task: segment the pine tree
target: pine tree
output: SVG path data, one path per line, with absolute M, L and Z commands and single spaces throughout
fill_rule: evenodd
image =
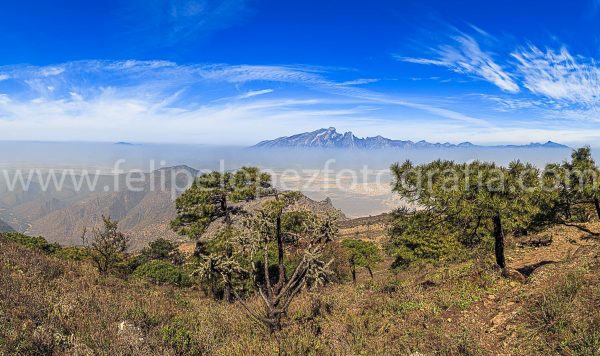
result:
M 357 267 L 361 267 L 367 269 L 372 279 L 373 275 L 372 269 L 377 263 L 381 261 L 381 256 L 379 252 L 379 249 L 375 243 L 369 241 L 365 241 L 357 239 L 347 239 L 342 242 L 342 246 L 349 251 L 349 260 L 352 276 L 353 283 L 356 283 L 356 271 Z
M 231 243 L 227 237 L 232 234 L 232 223 L 235 216 L 245 214 L 244 207 L 237 203 L 250 201 L 272 193 L 271 177 L 267 174 L 254 167 L 243 167 L 235 172 L 214 172 L 202 175 L 196 178 L 190 188 L 183 193 L 176 201 L 176 218 L 171 222 L 171 226 L 176 232 L 189 237 L 197 242 L 196 254 L 201 258 L 214 260 L 214 256 L 208 254 L 224 252 L 226 256 L 231 257 L 232 253 Z M 209 242 L 209 246 L 204 245 L 201 240 L 208 227 L 215 221 L 219 221 L 223 223 L 222 231 L 218 234 L 220 238 Z M 223 298 L 230 301 L 232 285 L 228 283 L 224 287 L 224 293 Z M 211 288 L 214 297 L 217 297 L 216 288 Z
M 497 265 L 502 268 L 506 267 L 504 252 L 504 232 L 527 228 L 540 209 L 539 201 L 543 198 L 539 184 L 540 172 L 531 165 L 513 161 L 508 167 L 501 167 L 491 163 L 477 162 L 458 164 L 452 161 L 439 160 L 428 164 L 415 166 L 409 160 L 402 164 L 394 164 L 391 168 L 394 177 L 393 190 L 401 195 L 405 200 L 418 206 L 417 211 L 411 213 L 413 218 L 403 223 L 396 223 L 396 237 L 392 227 L 392 239 L 400 250 L 418 255 L 426 254 L 427 243 L 417 241 L 413 244 L 407 242 L 405 234 L 420 237 L 431 243 L 433 257 L 438 257 L 442 250 L 453 247 L 457 241 L 464 246 L 472 246 L 489 237 L 494 238 L 494 251 Z
M 555 188 L 554 200 L 554 204 L 549 214 L 545 217 L 548 223 L 558 223 L 572 225 L 571 223 L 584 222 L 589 219 L 586 207 L 592 206 L 598 218 L 600 219 L 600 171 L 592 157 L 590 148 L 586 146 L 582 148 L 577 149 L 572 152 L 570 161 L 565 161 L 561 164 L 548 164 L 545 169 L 544 174 L 546 185 Z

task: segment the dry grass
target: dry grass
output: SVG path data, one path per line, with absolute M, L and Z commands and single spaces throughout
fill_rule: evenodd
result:
M 284 330 L 273 335 L 249 319 L 239 306 L 207 299 L 198 290 L 155 286 L 140 281 L 100 276 L 88 263 L 63 261 L 0 239 L 0 354 L 159 354 L 174 355 L 197 354 L 366 354 L 495 354 L 494 347 L 482 342 L 477 330 L 464 327 L 459 322 L 461 315 L 506 284 L 488 259 L 433 266 L 425 266 L 394 274 L 382 265 L 373 281 L 362 277 L 356 287 L 348 283 L 329 286 L 318 291 L 304 292 L 293 304 L 287 316 Z M 577 287 L 567 286 L 564 293 L 551 294 L 554 287 L 535 291 L 547 297 L 530 306 L 531 315 L 521 319 L 525 336 L 535 332 L 536 337 L 518 339 L 530 346 L 518 344 L 512 345 L 515 355 L 521 350 L 545 351 L 550 350 L 591 350 L 598 335 L 588 317 L 580 317 L 576 311 L 586 308 L 597 312 L 599 299 L 598 280 L 589 276 L 598 275 L 598 266 L 588 265 L 580 277 L 565 275 L 564 281 L 573 281 Z M 548 320 L 556 320 L 561 330 L 544 327 Z M 539 339 L 550 346 L 544 349 L 536 348 Z M 569 344 L 561 349 L 561 343 L 568 335 Z M 259 300 L 250 300 L 250 304 L 259 307 Z

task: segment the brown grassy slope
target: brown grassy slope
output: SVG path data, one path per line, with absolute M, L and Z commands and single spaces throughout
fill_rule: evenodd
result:
M 570 230 L 553 229 L 553 244 L 539 248 L 512 248 L 508 250 L 509 264 L 515 267 L 537 265 L 544 261 L 555 260 L 533 270 L 527 283 L 523 284 L 499 277 L 489 258 L 472 258 L 463 262 L 416 268 L 394 275 L 382 265 L 372 282 L 362 273 L 358 285 L 345 284 L 330 286 L 315 292 L 306 291 L 293 303 L 282 332 L 272 335 L 249 320 L 239 306 L 208 300 L 197 290 L 151 286 L 138 281 L 126 281 L 112 277 L 102 278 L 87 264 L 59 261 L 0 239 L 0 352 L 79 354 L 95 353 L 118 354 L 376 354 L 406 354 L 416 352 L 424 354 L 571 354 L 592 355 L 600 348 L 599 317 L 600 304 L 598 242 Z M 251 300 L 251 304 L 258 307 L 258 300 Z
M 529 277 L 525 284 L 510 282 L 498 283 L 495 292 L 462 313 L 458 318 L 458 322 L 479 335 L 478 341 L 484 349 L 493 350 L 498 354 L 547 354 L 558 353 L 563 354 L 600 355 L 600 259 L 598 237 L 587 234 L 573 228 L 558 226 L 533 237 L 533 241 L 545 241 L 544 246 L 516 248 L 511 250 L 508 255 L 508 265 Z M 596 222 L 586 226 L 593 231 L 600 231 L 600 223 Z

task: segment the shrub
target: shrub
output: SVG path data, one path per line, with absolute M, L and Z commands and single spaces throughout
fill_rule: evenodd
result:
M 102 216 L 103 224 L 102 228 L 93 227 L 91 237 L 88 243 L 87 234 L 87 229 L 84 229 L 82 239 L 85 245 L 89 245 L 92 260 L 100 273 L 105 274 L 111 272 L 116 269 L 120 271 L 122 266 L 116 266 L 122 262 L 129 243 L 129 237 L 125 235 L 118 230 L 118 221 L 114 221 L 109 217 Z
M 71 247 L 63 247 L 58 250 L 53 254 L 60 259 L 68 260 L 79 261 L 89 260 L 91 256 L 90 251 L 88 248 L 77 246 L 73 246 Z
M 161 332 L 163 341 L 165 345 L 173 349 L 177 355 L 191 355 L 199 353 L 198 346 L 195 341 L 192 334 L 184 325 L 185 324 L 176 318 L 172 323 L 162 328 Z
M 20 245 L 33 249 L 41 251 L 47 254 L 51 254 L 55 253 L 61 249 L 61 246 L 56 243 L 48 243 L 42 236 L 34 237 L 29 236 L 19 233 L 5 233 L 0 235 L 1 236 Z
M 184 271 L 182 267 L 177 266 L 169 262 L 160 260 L 154 260 L 145 263 L 140 266 L 134 271 L 133 276 L 139 278 L 144 278 L 156 284 L 168 284 L 178 286 L 191 286 L 191 281 L 189 275 Z
M 381 259 L 378 246 L 374 243 L 370 241 L 366 241 L 355 239 L 349 239 L 342 242 L 342 246 L 348 251 L 351 268 L 353 282 L 356 283 L 356 267 L 362 267 L 367 269 L 372 279 L 373 275 L 372 269 Z
M 181 265 L 184 263 L 184 258 L 182 254 L 177 250 L 177 245 L 173 242 L 170 241 L 163 238 L 160 238 L 151 242 L 150 242 L 148 246 L 144 248 L 141 252 L 141 256 L 146 260 L 165 260 L 173 262 L 174 264 Z

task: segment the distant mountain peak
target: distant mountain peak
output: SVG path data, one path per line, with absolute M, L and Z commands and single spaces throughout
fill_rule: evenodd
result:
M 182 165 L 173 166 L 158 168 L 155 172 L 167 171 L 168 172 L 175 172 L 186 171 L 190 173 L 194 176 L 198 175 L 199 172 L 200 171 L 184 164 Z
M 464 148 L 487 147 L 501 147 L 510 148 L 514 147 L 525 148 L 569 148 L 567 146 L 550 141 L 543 143 L 532 143 L 525 145 L 482 146 L 475 145 L 467 141 L 457 144 L 447 143 L 433 143 L 423 140 L 416 142 L 408 140 L 397 140 L 386 138 L 380 135 L 372 137 L 361 138 L 357 137 L 349 130 L 343 134 L 338 133 L 334 127 L 322 128 L 315 131 L 280 137 L 272 140 L 261 141 L 252 148 L 325 148 L 348 149 L 372 149 L 395 148 L 409 149 L 420 148 Z

